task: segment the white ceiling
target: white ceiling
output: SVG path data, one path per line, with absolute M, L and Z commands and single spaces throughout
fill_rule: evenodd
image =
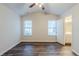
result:
M 45 9 L 44 11 L 40 8 L 37 6 L 32 7 L 34 8 L 29 8 L 29 6 L 33 3 L 5 3 L 4 5 L 11 9 L 20 15 L 22 15 L 30 13 L 43 12 L 49 13 L 57 15 L 61 15 L 62 14 L 68 10 L 76 4 L 74 3 L 44 3 Z

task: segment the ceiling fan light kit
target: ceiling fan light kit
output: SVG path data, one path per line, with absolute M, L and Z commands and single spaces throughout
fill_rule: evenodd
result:
M 35 6 L 39 6 L 37 7 L 42 8 L 43 11 L 45 9 L 44 4 L 45 3 L 34 3 L 30 5 L 29 8 L 31 8 Z

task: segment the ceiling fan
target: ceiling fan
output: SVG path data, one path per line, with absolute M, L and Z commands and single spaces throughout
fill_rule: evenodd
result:
M 37 6 L 41 8 L 43 9 L 41 10 L 45 10 L 44 4 L 42 3 L 34 3 L 30 5 L 29 8 L 31 8 L 35 6 Z

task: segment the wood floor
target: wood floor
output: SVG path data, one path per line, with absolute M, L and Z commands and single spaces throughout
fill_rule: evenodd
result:
M 21 43 L 19 44 L 7 52 L 2 55 L 3 56 L 75 56 L 75 55 L 71 50 L 71 46 L 69 45 L 64 46 L 60 44 L 56 43 Z

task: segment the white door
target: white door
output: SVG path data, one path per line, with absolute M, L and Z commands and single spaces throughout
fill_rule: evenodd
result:
M 63 45 L 65 45 L 64 34 L 64 20 L 63 19 L 59 19 L 58 21 L 57 19 L 57 42 Z

